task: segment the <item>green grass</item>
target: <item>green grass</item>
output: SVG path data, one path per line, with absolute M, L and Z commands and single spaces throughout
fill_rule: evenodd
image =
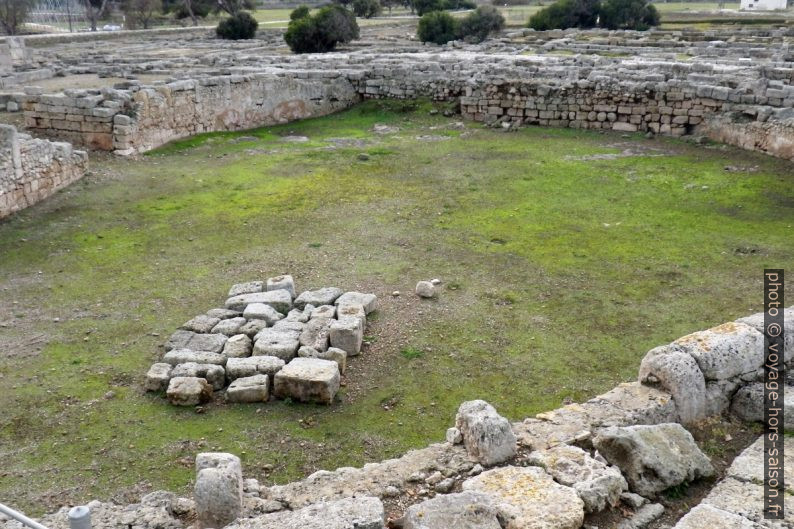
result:
M 447 127 L 451 119 L 429 115 L 429 103 L 368 103 L 336 115 L 252 131 L 206 135 L 174 143 L 137 160 L 95 158 L 90 176 L 41 204 L 0 223 L 0 377 L 5 391 L 0 403 L 0 495 L 4 502 L 33 513 L 94 498 L 132 500 L 151 487 L 187 491 L 193 479 L 192 459 L 198 451 L 223 450 L 241 454 L 248 475 L 269 483 L 295 479 L 316 470 L 379 460 L 442 439 L 461 401 L 483 397 L 514 420 L 558 406 L 566 396 L 581 401 L 633 378 L 646 350 L 681 336 L 761 309 L 761 272 L 764 267 L 794 267 L 790 234 L 794 219 L 791 164 L 729 148 L 695 146 L 676 140 L 536 128 L 505 134 L 469 122 L 463 131 Z M 377 292 L 382 306 L 367 328 L 369 345 L 361 356 L 351 359 L 340 402 L 328 407 L 278 402 L 257 406 L 210 404 L 204 413 L 170 407 L 160 396 L 143 393 L 141 379 L 169 334 L 190 317 L 222 304 L 230 283 L 284 273 L 294 273 L 299 289 L 331 285 Z M 411 294 L 417 280 L 437 277 L 445 281 L 437 300 L 420 300 Z M 589 155 L 620 152 L 652 147 L 665 156 L 591 160 Z M 370 131 L 377 122 L 401 128 L 397 134 L 379 135 Z M 285 135 L 306 135 L 308 143 L 282 142 Z M 724 166 L 758 166 L 754 171 L 726 172 Z M 427 135 L 449 138 L 442 141 L 416 141 Z M 746 246 L 758 249 L 752 255 L 735 251 Z

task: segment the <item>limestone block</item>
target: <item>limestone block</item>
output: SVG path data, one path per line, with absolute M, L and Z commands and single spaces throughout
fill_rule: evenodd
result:
M 242 358 L 251 356 L 253 345 L 251 338 L 244 334 L 238 334 L 230 337 L 227 341 L 224 346 L 222 354 L 228 358 Z
M 282 359 L 271 356 L 254 356 L 245 358 L 229 358 L 226 365 L 226 370 L 227 378 L 230 382 L 240 378 L 250 377 L 259 374 L 264 374 L 272 377 L 280 370 L 284 367 L 285 363 Z
M 172 405 L 187 406 L 195 406 L 206 402 L 210 400 L 212 395 L 212 387 L 204 378 L 190 377 L 175 377 L 170 380 L 166 393 L 168 399 Z
M 266 321 L 269 326 L 284 318 L 284 315 L 275 310 L 274 308 L 269 305 L 262 303 L 252 303 L 246 307 L 243 313 L 244 318 L 261 320 Z
M 283 314 L 289 312 L 292 308 L 292 299 L 289 293 L 285 290 L 279 290 L 272 291 L 242 294 L 230 297 L 225 304 L 226 308 L 240 311 L 244 311 L 247 306 L 254 303 L 262 303 L 270 306 L 277 311 Z
M 344 375 L 346 368 L 346 362 L 348 354 L 344 350 L 331 347 L 324 351 L 318 351 L 310 347 L 303 346 L 298 349 L 298 357 L 307 358 L 318 358 L 326 360 L 330 360 L 336 362 L 339 368 L 340 374 Z
M 220 353 L 228 339 L 227 335 L 219 334 L 194 334 L 190 339 L 185 347 L 187 349 L 198 351 L 204 351 L 216 353 Z
M 241 519 L 230 525 L 227 529 L 354 529 L 385 529 L 385 508 L 378 498 L 366 496 L 359 496 L 333 501 L 322 501 L 297 510 L 277 512 L 247 519 Z
M 185 323 L 181 327 L 181 329 L 198 333 L 210 333 L 214 326 L 219 322 L 219 318 L 215 318 L 205 315 L 199 315 Z
M 291 399 L 304 402 L 311 401 L 331 404 L 340 386 L 340 374 L 336 362 L 314 358 L 295 358 L 275 375 L 274 382 L 274 394 L 278 397 Z
M 462 402 L 456 416 L 456 427 L 462 434 L 464 444 L 469 455 L 484 466 L 490 466 L 510 460 L 516 455 L 516 438 L 508 420 L 498 414 L 493 406 L 482 400 Z
M 341 320 L 333 320 L 330 326 L 329 338 L 331 346 L 346 351 L 349 356 L 355 356 L 359 354 L 362 346 L 364 333 L 361 321 L 357 318 L 346 318 Z
M 692 356 L 683 352 L 679 352 L 667 346 L 663 346 L 650 350 L 643 359 L 639 371 L 639 381 L 644 384 L 661 387 L 672 395 L 680 419 L 685 425 L 701 420 L 707 416 L 706 390 L 705 379 L 697 363 Z
M 464 493 L 440 495 L 428 500 L 410 506 L 405 513 L 403 525 L 403 529 L 501 529 L 498 517 L 498 511 L 492 497 L 488 495 L 474 492 L 462 492 Z
M 283 330 L 265 329 L 258 334 L 254 343 L 253 356 L 271 356 L 283 359 L 284 361 L 288 362 L 296 356 L 299 343 L 292 333 Z
M 171 373 L 171 377 L 186 377 L 203 378 L 212 386 L 214 390 L 221 390 L 225 385 L 226 373 L 222 366 L 214 364 L 204 364 L 192 362 L 179 364 L 174 367 Z
M 254 376 L 239 378 L 235 379 L 229 386 L 226 393 L 227 401 L 237 403 L 267 402 L 269 398 L 269 379 L 268 375 L 259 374 Z
M 293 299 L 296 295 L 294 280 L 291 275 L 282 275 L 266 279 L 266 291 L 281 290 L 286 290 Z
M 323 351 L 327 350 L 329 341 L 331 322 L 336 320 L 324 318 L 311 318 L 306 324 L 300 335 L 299 340 L 300 345 L 311 347 L 318 351 Z
M 172 365 L 167 363 L 156 363 L 152 365 L 147 373 L 146 378 L 145 387 L 146 391 L 157 392 L 163 391 L 166 389 L 171 378 Z
M 208 364 L 215 364 L 221 366 L 226 364 L 227 358 L 221 354 L 202 351 L 196 351 L 184 349 L 175 349 L 165 354 L 163 358 L 164 362 L 174 366 L 187 363 Z
M 242 511 L 243 491 L 241 465 L 239 459 L 229 454 L 218 454 L 206 453 L 197 455 L 196 460 L 197 477 L 194 492 L 197 519 L 196 524 L 198 529 L 221 529 L 236 520 Z
M 333 305 L 337 298 L 338 298 L 344 293 L 341 289 L 333 287 L 327 287 L 312 291 L 303 291 L 295 300 L 295 306 L 300 309 L 302 309 L 308 304 L 314 305 L 315 307 L 323 305 Z
M 352 291 L 351 292 L 347 292 L 341 295 L 335 302 L 336 306 L 354 305 L 358 305 L 362 306 L 366 314 L 368 314 L 377 309 L 377 297 L 373 294 L 368 294 Z
M 691 355 L 696 361 L 706 380 L 724 380 L 747 373 L 755 372 L 763 366 L 764 356 L 764 336 L 749 325 L 735 322 L 730 322 L 708 330 L 694 333 L 680 338 L 672 343 L 671 347 Z
M 224 319 L 214 326 L 211 332 L 215 334 L 222 334 L 228 336 L 237 335 L 242 327 L 248 321 L 243 317 L 234 317 L 232 318 Z

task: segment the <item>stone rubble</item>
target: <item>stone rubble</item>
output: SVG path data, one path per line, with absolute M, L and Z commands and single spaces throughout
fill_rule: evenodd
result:
M 302 292 L 296 296 L 294 278 L 288 274 L 265 280 L 236 284 L 230 288 L 224 309 L 213 309 L 186 322 L 165 342 L 165 355 L 149 369 L 144 384 L 145 390 L 153 392 L 164 392 L 173 405 L 193 406 L 209 402 L 215 393 L 224 393 L 227 402 L 267 402 L 271 397 L 306 402 L 332 403 L 338 391 L 350 357 L 360 354 L 368 314 L 377 309 L 376 295 L 357 292 L 345 292 L 335 286 Z

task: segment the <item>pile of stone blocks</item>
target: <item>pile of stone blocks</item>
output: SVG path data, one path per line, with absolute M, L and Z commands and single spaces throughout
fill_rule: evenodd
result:
M 356 292 L 345 292 L 338 288 L 330 287 L 296 293 L 293 276 L 283 275 L 264 280 L 232 285 L 224 308 L 213 309 L 188 321 L 172 335 L 165 345 L 166 352 L 161 361 L 152 365 L 146 377 L 146 391 L 164 392 L 173 405 L 194 406 L 210 401 L 216 393 L 224 392 L 226 401 L 237 403 L 266 402 L 272 397 L 303 402 L 332 403 L 340 387 L 341 379 L 345 372 L 348 358 L 360 354 L 368 315 L 377 307 L 376 295 Z

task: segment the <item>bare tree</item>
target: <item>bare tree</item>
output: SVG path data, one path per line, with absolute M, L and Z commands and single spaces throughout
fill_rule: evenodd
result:
M 105 11 L 107 4 L 107 0 L 80 0 L 85 8 L 86 15 L 90 22 L 91 26 L 91 31 L 97 31 L 97 23 Z
M 162 0 L 124 0 L 123 9 L 127 20 L 132 28 L 138 28 L 149 29 L 152 21 L 157 13 L 162 11 Z
M 198 26 L 198 21 L 197 17 L 193 8 L 193 4 L 192 0 L 184 0 L 184 5 L 187 12 L 192 21 L 193 26 Z
M 243 10 L 250 10 L 255 8 L 255 3 L 251 0 L 217 0 L 217 11 L 224 11 L 230 15 L 233 15 Z
M 16 35 L 20 27 L 25 20 L 29 11 L 35 6 L 35 0 L 0 0 L 0 26 L 7 35 Z

